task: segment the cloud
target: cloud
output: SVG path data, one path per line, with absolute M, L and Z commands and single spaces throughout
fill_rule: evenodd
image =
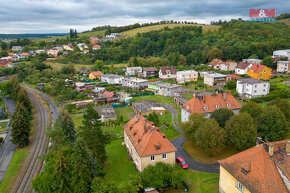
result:
M 59 32 L 68 32 L 69 28 L 75 28 L 79 31 L 87 30 L 100 25 L 125 25 L 135 23 L 153 22 L 163 20 L 184 20 L 207 23 L 214 20 L 225 19 L 238 18 L 248 19 L 249 9 L 253 8 L 258 9 L 258 8 L 277 9 L 278 13 L 289 12 L 290 1 L 280 0 L 271 1 L 269 0 L 242 0 L 237 1 L 229 0 L 138 0 L 14 0 L 13 2 L 8 0 L 0 0 L 0 33 L 36 33 Z

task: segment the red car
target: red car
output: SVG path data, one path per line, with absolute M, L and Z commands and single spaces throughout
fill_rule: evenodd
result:
M 176 158 L 176 163 L 180 164 L 183 169 L 187 169 L 188 167 L 188 165 L 183 158 L 179 157 Z

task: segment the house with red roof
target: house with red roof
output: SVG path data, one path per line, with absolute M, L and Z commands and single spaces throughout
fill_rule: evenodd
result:
M 12 61 L 10 57 L 2 57 L 4 58 L 0 58 L 0 67 L 3 66 L 7 66 L 7 65 L 12 63 Z
M 141 172 L 149 165 L 154 165 L 158 162 L 168 163 L 171 164 L 175 164 L 175 153 L 177 150 L 166 137 L 165 133 L 161 133 L 159 127 L 156 127 L 153 122 L 149 121 L 141 115 L 137 115 L 128 122 L 123 126 L 124 130 L 124 136 L 125 144 L 130 155 L 137 169 Z
M 114 93 L 112 92 L 106 91 L 102 94 L 109 96 L 109 97 L 113 97 L 114 95 Z
M 185 122 L 189 120 L 189 116 L 194 113 L 200 114 L 204 114 L 205 118 L 209 118 L 211 113 L 220 108 L 227 108 L 231 110 L 236 114 L 238 114 L 240 109 L 243 106 L 229 93 L 218 93 L 220 94 L 212 95 L 204 95 L 202 96 L 194 95 L 194 97 L 184 104 L 181 110 L 181 116 L 182 122 Z
M 231 193 L 235 192 L 254 193 L 289 193 L 290 191 L 290 140 L 279 141 L 270 143 L 260 143 L 259 138 L 258 138 L 256 146 L 222 160 L 217 161 L 220 165 L 219 188 L 219 193 Z
M 245 62 L 240 62 L 235 68 L 235 74 L 240 75 L 247 74 L 248 71 L 252 66 L 254 64 Z
M 100 79 L 103 74 L 101 71 L 93 71 L 95 72 L 91 72 L 89 75 L 89 79 L 93 80 L 94 79 Z
M 253 66 L 248 70 L 247 75 L 254 79 L 261 79 L 266 80 L 270 79 L 272 73 L 272 69 L 264 65 L 258 64 L 253 64 Z
M 207 66 L 215 68 L 216 69 L 220 69 L 220 65 L 223 61 L 219 59 L 213 59 L 210 63 L 209 61 L 209 65 Z
M 96 50 L 101 49 L 101 46 L 99 45 L 94 45 L 93 47 L 92 45 L 92 50 Z

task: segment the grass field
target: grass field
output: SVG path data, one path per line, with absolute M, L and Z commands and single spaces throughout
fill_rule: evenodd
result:
M 59 70 L 63 67 L 62 66 L 68 65 L 69 64 L 64 64 L 56 62 L 44 62 L 49 65 L 54 69 Z M 90 69 L 93 65 L 78 64 L 73 64 L 76 70 L 82 67 L 85 67 Z
M 221 151 L 222 152 L 217 155 L 209 157 L 211 156 L 209 156 L 203 151 L 197 147 L 191 142 L 190 141 L 186 141 L 184 144 L 184 148 L 188 153 L 188 154 L 196 160 L 205 163 L 216 163 L 217 161 L 218 160 L 226 158 L 237 153 L 238 153 L 238 151 L 229 146 L 225 147 L 225 149 Z
M 100 35 L 98 36 L 104 36 L 105 30 L 100 30 L 102 31 L 87 32 L 83 33 L 79 33 L 78 36 L 81 37 L 88 37 Z M 69 36 L 60 36 L 58 37 L 54 37 L 41 39 L 37 39 L 37 41 L 49 41 L 56 40 L 57 38 L 61 39 L 65 39 Z
M 286 25 L 290 26 L 290 18 L 286 18 L 286 19 L 277 20 L 277 22 L 281 23 L 285 23 Z
M 106 150 L 108 159 L 106 163 L 105 170 L 105 177 L 112 181 L 116 182 L 120 182 L 128 180 L 129 175 L 133 175 L 137 174 L 137 170 L 132 162 L 128 160 L 128 153 L 125 147 L 120 144 L 125 140 L 121 139 L 117 139 L 119 140 L 114 140 L 109 144 L 106 146 Z
M 136 36 L 137 33 L 143 33 L 148 32 L 154 30 L 160 30 L 164 28 L 165 27 L 172 28 L 176 27 L 189 26 L 202 26 L 203 30 L 206 31 L 213 31 L 219 29 L 220 26 L 208 25 L 189 24 L 188 24 L 163 24 L 159 25 L 156 25 L 143 27 L 130 30 L 123 32 L 119 33 L 127 37 L 132 37 Z

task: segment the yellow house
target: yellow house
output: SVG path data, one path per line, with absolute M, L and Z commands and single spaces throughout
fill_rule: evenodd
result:
M 223 160 L 218 161 L 220 165 L 219 190 L 220 193 L 275 193 L 288 193 L 290 189 L 290 175 L 289 177 L 290 170 L 289 166 L 290 162 L 287 151 L 286 145 L 290 146 L 288 140 L 264 144 L 260 144 L 256 146 L 232 156 Z M 288 148 L 288 149 L 290 153 L 290 148 Z
M 101 71 L 94 71 L 96 72 L 91 72 L 89 75 L 89 79 L 93 79 L 91 80 L 96 79 L 100 79 L 103 74 Z
M 253 66 L 248 70 L 247 75 L 254 79 L 261 79 L 266 80 L 270 79 L 271 75 L 272 69 L 260 64 L 253 64 Z
M 154 123 L 149 121 L 141 115 L 137 115 L 131 119 L 128 123 L 123 126 L 124 130 L 124 140 L 128 151 L 137 169 L 141 172 L 149 165 L 154 165 L 158 162 L 173 164 L 175 163 L 175 153 L 177 150 L 166 137 L 165 134 L 160 132 L 159 128 L 154 126 Z

